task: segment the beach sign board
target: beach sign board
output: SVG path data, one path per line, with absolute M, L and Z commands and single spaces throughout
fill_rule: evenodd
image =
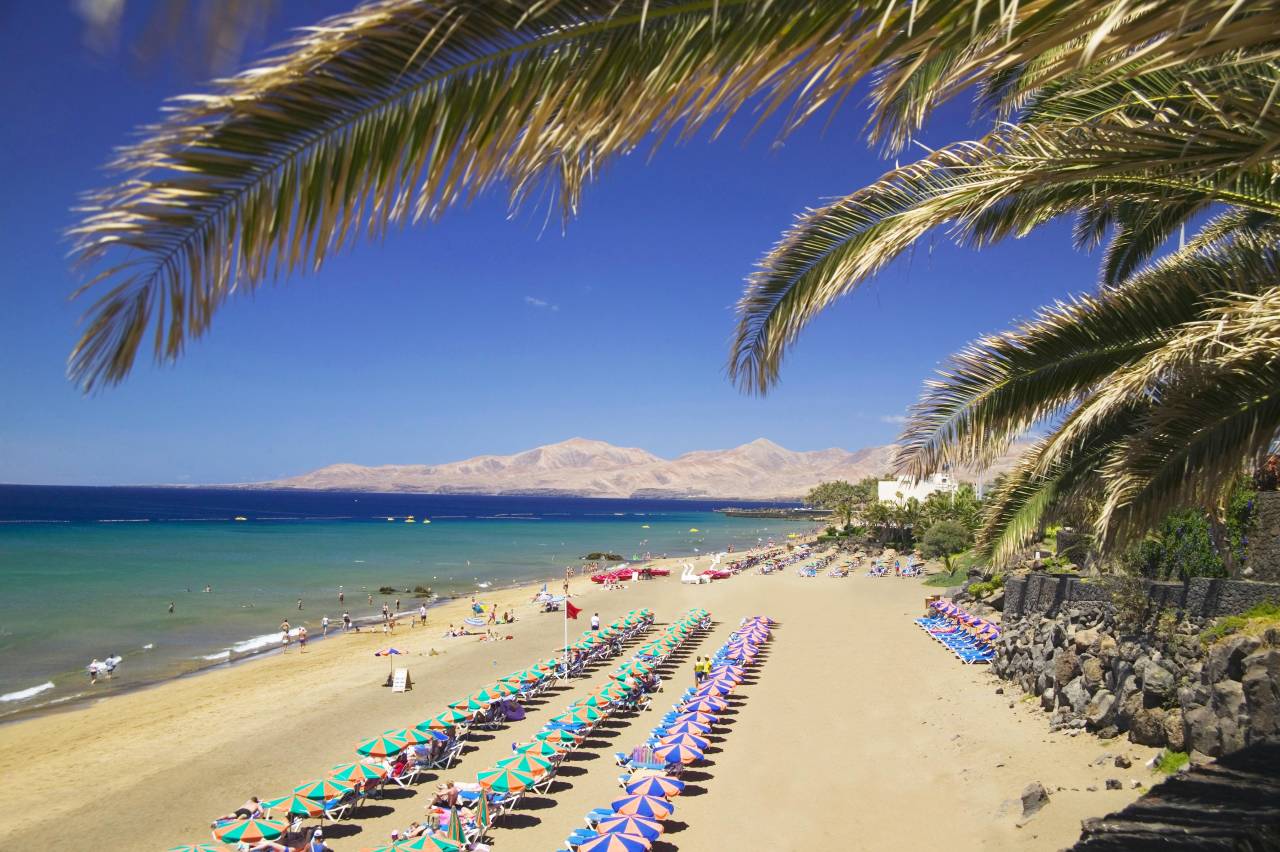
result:
M 412 682 L 407 668 L 396 668 L 393 673 L 392 692 L 405 692 L 412 688 Z

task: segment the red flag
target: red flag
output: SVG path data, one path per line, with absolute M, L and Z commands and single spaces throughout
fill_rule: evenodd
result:
M 566 608 L 566 616 L 570 619 L 576 619 L 582 610 L 566 600 L 565 604 Z

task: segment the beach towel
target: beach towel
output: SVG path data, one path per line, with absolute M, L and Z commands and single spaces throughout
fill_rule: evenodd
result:
M 464 619 L 464 623 L 471 626 L 485 626 L 487 622 L 484 618 L 476 617 L 469 617 Z

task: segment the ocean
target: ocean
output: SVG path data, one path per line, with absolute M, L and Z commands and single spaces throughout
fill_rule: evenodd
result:
M 437 597 L 484 592 L 485 588 L 556 577 L 590 551 L 614 552 L 628 559 L 744 548 L 812 526 L 802 522 L 727 517 L 712 511 L 725 501 L 587 499 L 565 497 L 437 495 L 187 488 L 0 486 L 0 718 L 159 681 L 230 662 L 275 647 L 282 617 L 317 634 L 322 615 L 340 621 L 339 589 L 353 618 L 371 617 L 399 597 L 405 610 L 419 606 L 412 594 L 379 595 L 378 587 L 429 588 Z M 86 664 L 116 653 L 124 659 L 114 678 L 89 689 Z

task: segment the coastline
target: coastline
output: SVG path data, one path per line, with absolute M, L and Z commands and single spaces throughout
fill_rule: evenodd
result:
M 944 816 L 955 848 L 1056 850 L 1076 839 L 1081 819 L 1119 809 L 1140 795 L 1137 789 L 1091 791 L 1117 772 L 1097 756 L 1121 749 L 1137 768 L 1155 751 L 1129 744 L 1048 733 L 1045 716 L 1029 703 L 1009 701 L 989 672 L 957 663 L 910 622 L 931 590 L 910 578 L 802 578 L 791 570 L 770 577 L 749 573 L 707 585 L 683 585 L 676 576 L 632 583 L 611 592 L 578 575 L 570 586 L 583 618 L 539 614 L 529 600 L 541 582 L 493 591 L 486 599 L 516 613 L 519 621 L 502 629 L 513 641 L 442 638 L 446 623 L 457 624 L 470 608 L 466 597 L 436 607 L 427 628 L 398 629 L 393 642 L 406 653 L 391 659 L 412 672 L 413 689 L 401 695 L 382 687 L 391 665 L 371 652 L 386 644 L 380 631 L 369 631 L 265 656 L 72 709 L 0 726 L 0 783 L 9 782 L 13 818 L 0 825 L 0 848 L 77 849 L 81 835 L 65 826 L 92 827 L 102 849 L 137 850 L 208 840 L 208 821 L 250 795 L 276 796 L 352 757 L 359 739 L 416 723 L 502 674 L 559 651 L 566 627 L 571 642 L 585 630 L 592 611 L 608 620 L 636 607 L 651 606 L 661 624 L 696 605 L 709 608 L 716 625 L 694 654 L 714 648 L 744 615 L 767 613 L 781 621 L 768 661 L 721 749 L 704 771 L 706 794 L 681 800 L 681 818 L 690 826 L 671 839 L 680 849 L 753 848 L 754 822 L 740 815 L 760 811 L 822 814 L 790 827 L 780 849 L 842 848 L 873 849 L 927 845 L 935 832 L 930 820 L 918 820 L 920 790 L 929 790 L 929 809 Z M 527 708 L 529 719 L 475 739 L 457 768 L 380 801 L 354 820 L 330 824 L 335 852 L 372 847 L 419 816 L 435 780 L 473 778 L 568 703 L 597 689 L 608 668 L 568 683 Z M 584 812 L 617 792 L 609 749 L 629 747 L 657 718 L 643 714 L 614 722 L 605 751 L 587 755 L 563 788 L 498 833 L 498 843 L 509 852 L 553 848 Z M 1030 780 L 1051 789 L 1054 802 L 1028 825 L 1018 823 L 1018 795 Z M 92 795 L 49 798 L 44 787 L 80 789 L 93 778 Z M 779 726 L 810 739 L 823 755 L 796 752 L 796 736 L 778 736 Z M 688 676 L 683 664 L 666 690 L 674 697 Z M 41 766 L 41 788 L 27 783 L 32 765 Z
M 241 666 L 285 652 L 278 640 L 240 653 L 226 649 L 227 658 L 221 659 L 221 653 L 196 657 L 205 662 L 168 673 L 158 673 L 152 676 L 130 681 L 112 678 L 99 681 L 97 685 L 86 687 L 91 690 L 105 684 L 100 693 L 83 692 L 13 709 L 0 715 L 0 727 L 47 715 L 71 712 L 84 706 L 106 701 L 138 692 L 155 689 L 170 683 L 203 676 L 212 672 Z M 428 600 L 429 625 L 433 614 L 440 608 L 469 597 L 465 592 Z M 316 633 L 308 635 L 308 646 L 312 647 L 341 637 L 349 631 L 342 631 L 340 624 L 335 629 L 332 624 L 329 634 Z M 376 628 L 368 632 L 381 636 L 380 626 L 382 622 L 380 614 L 352 618 L 353 626 Z M 501 590 L 510 591 L 540 588 L 541 580 L 516 580 Z M 410 610 L 401 610 L 396 617 L 403 621 L 409 619 Z M 349 635 L 363 634 L 365 630 L 352 630 Z M 491 588 L 477 591 L 481 593 L 492 592 Z M 400 627 L 400 634 L 411 628 Z M 416 618 L 417 610 L 415 606 L 412 612 Z M 246 642 L 260 637 L 250 637 Z M 549 578 L 546 583 L 556 582 Z M 426 599 L 412 599 L 420 602 Z

